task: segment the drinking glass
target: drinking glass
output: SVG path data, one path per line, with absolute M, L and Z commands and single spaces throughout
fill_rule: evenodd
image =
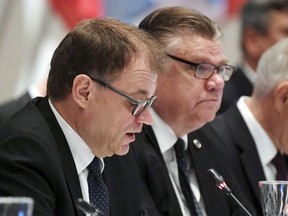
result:
M 263 213 L 263 216 L 288 216 L 288 181 L 260 181 L 259 184 L 260 194 Z
M 0 215 L 3 216 L 32 216 L 34 203 L 33 199 L 28 197 L 0 197 Z

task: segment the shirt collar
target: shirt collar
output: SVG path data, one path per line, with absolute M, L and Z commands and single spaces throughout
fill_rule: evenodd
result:
M 266 132 L 254 116 L 252 112 L 250 111 L 245 102 L 245 98 L 246 99 L 250 98 L 246 96 L 241 96 L 237 103 L 237 107 L 239 110 L 251 134 L 254 140 L 262 165 L 266 165 L 270 163 L 277 153 L 277 150 L 274 144 Z
M 64 134 L 69 146 L 76 166 L 77 172 L 79 174 L 91 163 L 95 156 L 85 142 L 74 130 L 62 117 L 58 112 L 53 105 L 49 99 L 49 104 Z M 101 172 L 103 172 L 104 168 L 104 163 L 103 158 L 100 158 Z
M 153 120 L 153 122 L 152 127 L 156 137 L 160 149 L 162 154 L 171 149 L 178 139 L 175 134 L 171 127 L 161 119 L 159 115 L 152 109 L 151 108 L 151 113 Z M 187 135 L 182 136 L 184 137 L 180 137 L 184 140 L 185 144 L 185 149 L 187 149 L 188 145 L 188 140 Z

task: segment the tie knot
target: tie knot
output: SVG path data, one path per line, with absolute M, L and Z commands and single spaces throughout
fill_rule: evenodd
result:
M 276 156 L 273 158 L 272 162 L 276 168 L 277 171 L 276 180 L 287 180 L 287 175 L 288 171 L 286 163 L 285 156 L 280 153 L 279 151 Z
M 183 139 L 179 138 L 175 144 L 174 147 L 175 151 L 180 151 L 185 152 L 185 144 Z
M 87 179 L 88 185 L 89 195 L 89 199 L 91 203 L 103 213 L 103 214 L 100 215 L 106 215 L 108 216 L 110 211 L 110 205 L 109 192 L 107 187 L 104 181 L 101 173 L 100 164 L 100 159 L 96 157 L 94 157 L 93 161 L 89 164 L 88 169 L 89 171 Z
M 286 166 L 285 161 L 284 155 L 282 155 L 279 151 L 273 159 L 272 162 L 276 167 L 284 167 Z
M 94 158 L 90 164 L 89 163 L 88 167 L 89 173 L 90 171 L 92 175 L 97 176 L 101 175 L 100 162 L 99 158 L 95 157 Z
M 186 155 L 185 144 L 183 139 L 178 139 L 174 146 L 174 148 L 176 156 L 178 166 L 179 166 L 183 169 L 184 169 L 185 173 L 188 169 L 188 164 L 186 159 Z

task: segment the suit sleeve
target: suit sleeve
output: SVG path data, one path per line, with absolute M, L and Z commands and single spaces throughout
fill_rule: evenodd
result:
M 55 200 L 53 191 L 57 186 L 52 179 L 56 176 L 52 174 L 58 171 L 54 170 L 55 158 L 53 162 L 50 155 L 54 153 L 49 151 L 44 147 L 46 146 L 34 137 L 27 135 L 18 135 L 16 136 L 12 136 L 8 138 L 0 143 L 0 196 L 26 196 L 34 198 L 34 216 L 54 215 L 55 209 Z

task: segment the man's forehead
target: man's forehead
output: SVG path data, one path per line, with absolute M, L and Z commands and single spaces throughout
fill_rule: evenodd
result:
M 177 53 L 182 56 L 179 57 L 185 58 L 188 60 L 196 60 L 200 62 L 211 62 L 212 58 L 216 60 L 216 58 L 218 63 L 225 63 L 227 62 L 226 57 L 224 53 L 224 48 L 222 42 L 219 40 L 212 40 L 206 39 L 202 37 L 198 37 L 196 38 L 192 39 L 185 45 L 187 46 L 182 46 L 177 49 Z

